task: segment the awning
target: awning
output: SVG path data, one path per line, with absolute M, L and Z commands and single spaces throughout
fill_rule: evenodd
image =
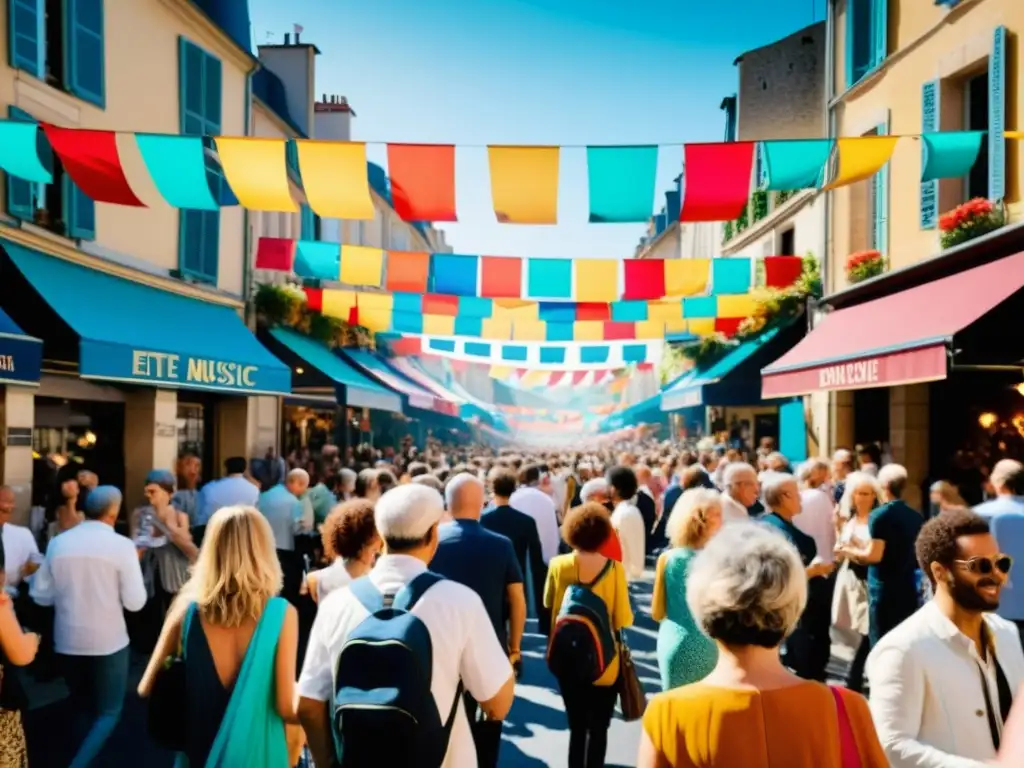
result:
M 449 415 L 458 416 L 457 406 L 433 395 L 432 393 L 404 378 L 388 366 L 385 361 L 368 351 L 355 349 L 345 349 L 344 354 L 357 366 L 384 385 L 405 397 L 411 407 L 435 411 Z
M 332 381 L 339 390 L 338 401 L 349 407 L 368 408 L 401 413 L 402 409 L 400 398 L 363 374 L 349 363 L 322 344 L 294 331 L 282 328 L 275 328 L 270 331 L 271 337 Z
M 614 430 L 644 424 L 663 423 L 661 408 L 662 393 L 660 392 L 652 396 L 628 406 L 619 412 L 613 414 L 602 420 L 599 426 L 599 431 Z
M 210 390 L 243 394 L 290 394 L 290 370 L 259 343 L 233 308 L 179 295 L 3 241 L 2 247 L 19 271 L 54 312 L 79 336 L 79 374 L 82 378 L 180 388 Z
M 467 404 L 465 400 L 452 392 L 446 387 L 419 369 L 407 360 L 399 358 L 392 358 L 387 360 L 387 364 L 425 390 L 435 395 L 439 400 L 444 412 L 452 416 L 461 416 L 461 407 Z
M 756 383 L 756 368 L 749 382 L 739 382 L 726 393 L 718 392 L 725 386 L 724 381 L 731 376 L 737 376 L 734 371 L 756 355 L 764 355 L 763 351 L 786 329 L 777 327 L 769 330 L 754 339 L 744 342 L 709 366 L 696 369 L 663 393 L 660 408 L 665 411 L 709 405 L 736 405 L 759 401 Z
M 41 370 L 42 344 L 40 340 L 26 334 L 0 309 L 0 384 L 38 385 Z
M 945 379 L 947 372 L 948 346 L 956 335 L 1024 287 L 1024 252 L 925 284 L 828 314 L 810 334 L 787 354 L 762 370 L 762 391 L 765 398 L 801 395 L 816 391 L 843 390 L 892 386 Z

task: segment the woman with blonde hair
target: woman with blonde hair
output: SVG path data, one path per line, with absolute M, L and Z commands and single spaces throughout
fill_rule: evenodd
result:
M 696 487 L 685 491 L 673 507 L 666 530 L 671 548 L 662 553 L 657 560 L 651 617 L 659 623 L 657 654 L 663 690 L 669 690 L 701 679 L 711 672 L 717 662 L 717 650 L 713 642 L 699 630 L 687 605 L 686 579 L 689 566 L 693 559 L 722 525 L 722 513 L 719 492 Z
M 805 566 L 794 546 L 782 535 L 763 523 L 730 524 L 711 540 L 691 564 L 687 580 L 687 603 L 700 628 L 718 645 L 718 661 L 713 671 L 701 681 L 657 695 L 647 704 L 636 768 L 848 768 L 887 768 L 888 764 L 878 739 L 867 704 L 862 695 L 798 677 L 783 665 L 778 648 L 797 626 L 807 602 L 808 582 Z
M 277 595 L 283 583 L 272 531 L 265 517 L 253 507 L 236 506 L 221 509 L 210 518 L 194 571 L 168 613 L 161 635 L 137 690 L 140 696 L 147 698 L 166 659 L 181 654 L 186 668 L 186 748 L 178 764 L 194 768 L 231 768 L 252 765 L 281 768 L 291 765 L 284 723 L 297 723 L 294 693 L 298 624 L 296 609 Z
M 936 513 L 940 513 L 956 509 L 967 509 L 970 507 L 962 497 L 957 487 L 951 483 L 945 480 L 939 480 L 931 485 L 930 490 L 930 501 Z

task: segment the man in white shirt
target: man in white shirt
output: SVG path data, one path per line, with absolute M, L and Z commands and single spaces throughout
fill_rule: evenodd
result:
M 799 467 L 798 476 L 801 486 L 801 511 L 791 519 L 794 525 L 815 540 L 819 561 L 826 563 L 833 563 L 837 536 L 834 518 L 834 506 L 828 495 L 820 489 L 829 474 L 829 466 L 822 458 L 808 459 Z
M 638 492 L 638 484 L 634 470 L 626 466 L 617 466 L 608 471 L 607 477 L 611 498 L 615 506 L 611 520 L 620 540 L 623 557 L 623 564 L 628 580 L 633 581 L 642 579 L 646 563 L 646 532 L 644 519 L 640 511 L 632 502 Z
M 555 504 L 551 497 L 538 488 L 541 480 L 541 469 L 539 465 L 527 465 L 520 470 L 519 479 L 520 486 L 510 498 L 509 505 L 534 519 L 538 530 L 543 558 L 546 564 L 558 554 L 561 541 Z
M 221 508 L 232 506 L 257 506 L 260 495 L 260 488 L 245 476 L 247 465 L 245 457 L 232 457 L 225 460 L 225 477 L 206 484 L 199 493 L 198 510 L 194 525 L 197 527 L 206 525 L 210 517 Z
M 80 720 L 81 733 L 72 734 L 72 738 L 83 738 L 70 768 L 85 768 L 98 755 L 118 722 L 126 692 L 129 667 L 129 640 L 123 611 L 139 611 L 146 605 L 147 595 L 136 549 L 132 541 L 113 530 L 123 500 L 120 491 L 113 486 L 99 486 L 86 498 L 83 522 L 53 539 L 49 544 L 45 560 L 33 579 L 29 594 L 38 604 L 55 608 L 54 644 L 62 662 L 74 713 Z
M 916 541 L 916 555 L 934 590 L 934 598 L 878 641 L 868 658 L 867 667 L 871 685 L 870 707 L 878 736 L 892 768 L 980 768 L 994 763 L 1012 698 L 1024 681 L 1024 654 L 1015 625 L 992 612 L 999 606 L 1001 589 L 1007 580 L 1012 562 L 1001 551 L 984 518 L 968 510 L 950 510 L 924 524 Z
M 0 543 L 2 547 L 2 561 L 5 578 L 4 589 L 13 597 L 17 597 L 19 585 L 38 569 L 40 557 L 37 543 L 30 529 L 10 523 L 16 504 L 16 498 L 13 489 L 8 486 L 1 486 L 0 491 Z
M 759 486 L 757 473 L 751 465 L 745 462 L 737 461 L 727 465 L 723 475 L 722 514 L 724 523 L 749 520 L 748 508 L 752 506 L 757 502 L 759 494 Z
M 506 652 L 499 642 L 480 597 L 467 586 L 444 579 L 426 591 L 410 611 L 426 625 L 434 651 L 431 689 L 443 723 L 457 695 L 460 681 L 489 720 L 502 721 L 509 712 L 514 698 L 514 674 Z M 331 727 L 331 705 L 334 695 L 334 668 L 348 636 L 370 614 L 348 587 L 330 593 L 318 609 L 298 685 L 300 718 L 316 765 L 334 765 L 335 761 Z M 444 512 L 444 501 L 436 491 L 421 484 L 406 484 L 387 491 L 375 505 L 376 529 L 384 541 L 385 552 L 368 577 L 383 594 L 392 596 L 425 570 L 438 547 L 438 526 Z M 477 755 L 464 706 L 457 707 L 443 768 L 477 768 Z

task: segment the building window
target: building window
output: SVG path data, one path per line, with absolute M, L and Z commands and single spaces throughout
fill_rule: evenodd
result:
M 780 242 L 779 255 L 795 255 L 795 227 L 792 227 L 781 233 Z
M 23 70 L 56 88 L 68 91 L 83 100 L 101 107 L 105 106 L 104 0 L 9 0 L 8 27 L 9 64 L 14 68 Z
M 888 0 L 847 0 L 846 23 L 846 86 L 851 87 L 882 63 L 886 57 L 888 47 L 887 32 Z
M 207 176 L 214 198 L 223 204 L 230 195 L 217 159 L 211 137 L 221 134 L 222 66 L 219 60 L 183 37 L 179 41 L 179 97 L 180 131 L 183 135 L 202 136 L 208 144 L 206 158 Z M 220 211 L 180 210 L 179 215 L 179 270 L 184 275 L 200 281 L 217 284 L 218 268 Z
M 984 132 L 981 148 L 974 164 L 964 180 L 964 201 L 978 197 L 989 198 L 989 158 L 987 147 L 989 124 L 989 77 L 987 71 L 976 76 L 968 78 L 964 83 L 964 130 Z
M 36 225 L 60 235 L 82 240 L 95 240 L 95 203 L 79 189 L 64 171 L 58 159 L 53 156 L 41 133 L 38 141 L 40 158 L 48 159 L 53 172 L 53 183 L 48 184 L 29 182 L 11 175 L 7 176 L 6 193 L 7 213 L 18 220 Z M 9 116 L 12 120 L 36 122 L 31 115 L 15 107 L 9 107 Z

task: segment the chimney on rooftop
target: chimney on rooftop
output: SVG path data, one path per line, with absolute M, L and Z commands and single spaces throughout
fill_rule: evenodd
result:
M 291 33 L 284 33 L 284 45 L 290 45 L 291 43 Z
M 300 44 L 300 32 L 296 31 L 295 34 L 295 44 L 298 45 Z

